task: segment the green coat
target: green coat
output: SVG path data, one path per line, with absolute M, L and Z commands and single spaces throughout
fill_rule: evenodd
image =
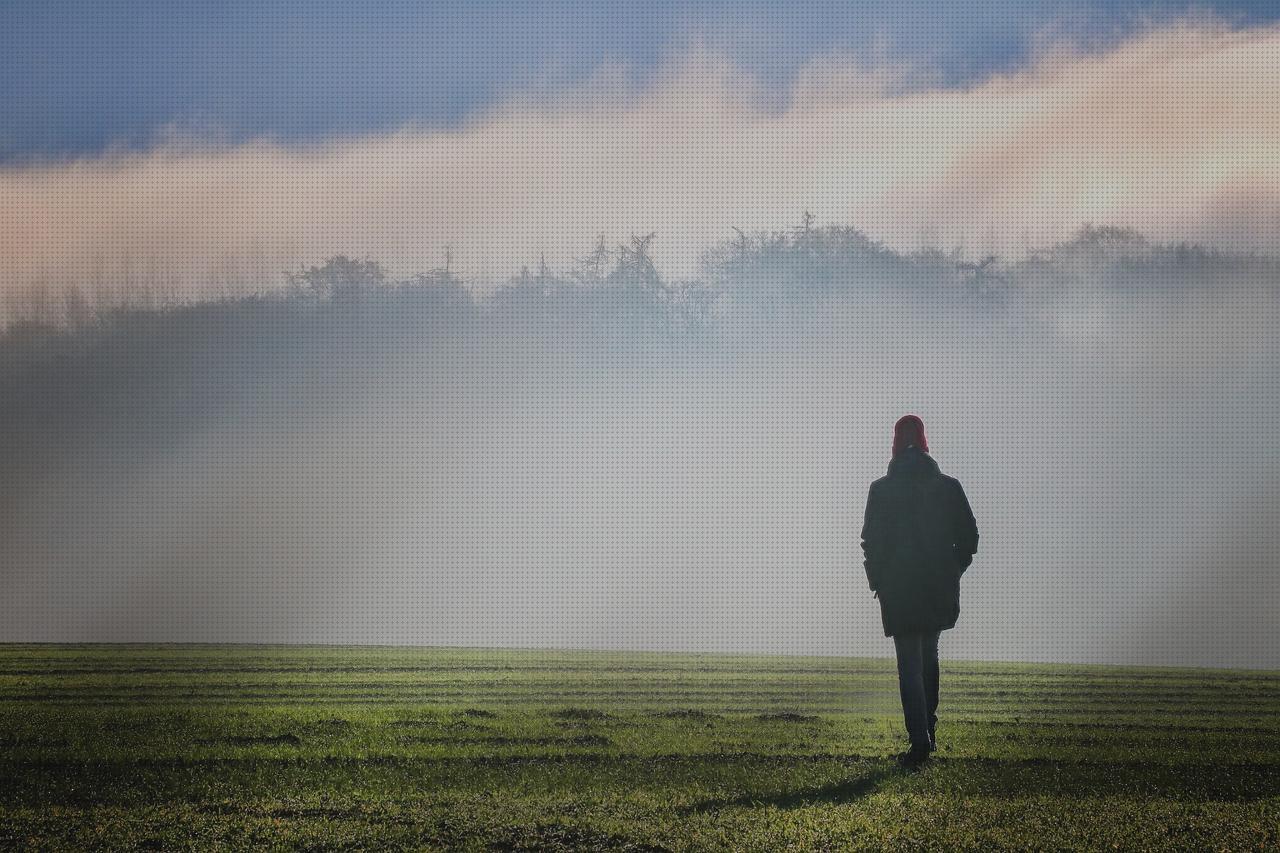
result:
M 861 536 L 868 582 L 879 598 L 885 635 L 939 631 L 954 627 L 959 615 L 959 581 L 977 549 L 978 535 L 975 518 L 959 480 L 941 473 L 935 460 L 915 446 L 903 449 L 890 462 L 887 475 L 871 483 Z

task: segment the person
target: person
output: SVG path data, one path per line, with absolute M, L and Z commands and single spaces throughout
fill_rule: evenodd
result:
M 867 581 L 879 602 L 885 635 L 894 639 L 901 703 L 911 748 L 897 757 L 904 766 L 920 766 L 936 748 L 936 731 L 939 690 L 938 642 L 941 631 L 955 627 L 959 613 L 959 578 L 971 564 L 979 539 L 976 521 L 960 481 L 944 474 L 929 453 L 922 418 L 909 413 L 895 423 L 892 456 L 886 475 L 871 483 L 861 535 Z

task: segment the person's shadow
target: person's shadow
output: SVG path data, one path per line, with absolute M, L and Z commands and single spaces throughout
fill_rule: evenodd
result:
M 866 796 L 876 791 L 890 778 L 902 776 L 901 771 L 891 768 L 873 767 L 868 769 L 861 775 L 825 785 L 787 791 L 772 795 L 747 794 L 738 797 L 702 800 L 680 809 L 681 813 L 709 812 L 733 807 L 772 806 L 782 809 L 792 809 L 810 805 L 846 803 Z

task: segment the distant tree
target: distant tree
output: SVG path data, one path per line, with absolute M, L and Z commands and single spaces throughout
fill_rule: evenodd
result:
M 794 229 L 793 236 L 793 243 L 796 248 L 808 248 L 814 245 L 818 240 L 819 236 L 813 227 L 813 223 L 815 218 L 807 209 L 802 215 L 801 225 Z
M 328 259 L 322 267 L 313 266 L 297 273 L 286 272 L 285 276 L 288 289 L 294 295 L 321 300 L 330 299 L 348 301 L 359 296 L 362 291 L 384 285 L 387 280 L 386 271 L 375 261 L 369 260 L 359 261 L 340 255 Z
M 1095 226 L 1090 223 L 1086 223 L 1075 234 L 1072 242 L 1081 245 L 1108 246 L 1143 246 L 1147 244 L 1146 238 L 1139 232 L 1132 228 L 1111 226 Z
M 14 288 L 5 298 L 7 313 L 11 322 L 25 321 L 36 326 L 45 327 L 54 325 L 55 320 L 53 303 L 47 283 L 39 281 L 24 289 Z
M 64 315 L 67 326 L 74 331 L 89 324 L 92 316 L 89 304 L 79 287 L 73 284 L 66 289 L 64 296 Z
M 631 246 L 618 245 L 618 264 L 615 270 L 615 275 L 625 281 L 645 284 L 660 285 L 661 280 L 649 252 L 649 247 L 656 235 L 654 231 L 642 237 L 632 235 Z
M 598 237 L 597 242 L 593 249 L 587 256 L 576 259 L 576 268 L 569 273 L 572 278 L 582 284 L 599 284 L 604 278 L 611 253 L 606 244 L 605 236 L 602 232 Z

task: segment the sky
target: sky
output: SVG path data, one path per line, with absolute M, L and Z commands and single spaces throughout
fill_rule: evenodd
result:
M 787 228 L 809 210 L 820 224 L 852 225 L 899 249 L 958 249 L 970 257 L 1024 253 L 1065 239 L 1086 223 L 1135 227 L 1154 238 L 1245 251 L 1267 248 L 1280 221 L 1275 55 L 1280 33 L 1269 5 L 1221 5 L 1016 3 L 584 5 L 502 8 L 484 4 L 190 4 L 96 3 L 73 8 L 56 3 L 0 6 L 0 202 L 0 290 L 10 294 L 72 281 L 199 293 L 280 284 L 284 273 L 340 253 L 377 259 L 399 276 L 427 271 L 451 256 L 455 270 L 481 284 L 543 261 L 564 270 L 603 234 L 610 244 L 655 231 L 654 256 L 668 277 L 696 275 L 702 251 L 744 230 Z
M 0 94 L 6 107 L 0 123 L 0 162 L 93 154 L 115 145 L 144 146 L 171 126 L 188 127 L 238 140 L 266 136 L 292 142 L 389 130 L 409 124 L 438 128 L 456 125 L 518 90 L 571 85 L 605 63 L 624 63 L 636 79 L 643 79 L 692 39 L 703 38 L 724 49 L 732 60 L 773 86 L 783 86 L 810 58 L 841 52 L 921 66 L 942 85 L 966 85 L 1025 62 L 1037 39 L 1049 30 L 1103 45 L 1142 24 L 1195 10 L 1214 13 L 1242 25 L 1263 24 L 1280 18 L 1275 3 L 1226 1 L 1210 4 L 1041 0 L 813 2 L 700 2 L 416 3 L 393 0 L 258 3 L 209 0 L 22 1 L 0 3 Z
M 744 232 L 793 228 L 807 210 L 819 225 L 852 225 L 899 254 L 932 247 L 974 261 L 993 253 L 1025 298 L 997 329 L 979 312 L 903 301 L 905 280 L 883 280 L 799 324 L 726 332 L 723 371 L 655 371 L 586 350 L 579 369 L 529 378 L 485 359 L 541 343 L 482 330 L 472 371 L 419 350 L 354 379 L 341 361 L 285 376 L 320 401 L 367 393 L 365 409 L 309 405 L 292 422 L 226 411 L 132 468 L 127 416 L 87 459 L 4 487 L 21 517 L 0 540 L 0 639 L 217 640 L 565 645 L 851 654 L 887 654 L 853 540 L 868 482 L 883 473 L 891 423 L 908 410 L 923 415 L 943 468 L 966 483 L 984 535 L 950 653 L 978 658 L 1279 667 L 1275 460 L 1243 439 L 1280 415 L 1276 287 L 1239 258 L 1280 252 L 1280 10 L 1273 4 L 993 2 L 574 4 L 0 2 L 0 315 L 71 286 L 92 294 L 155 292 L 197 300 L 280 285 L 284 273 L 338 254 L 379 260 L 394 276 L 424 272 L 445 262 L 480 294 L 541 259 L 563 272 L 596 243 L 655 232 L 653 256 L 667 280 L 708 275 L 704 252 Z M 1222 255 L 1136 254 L 1129 281 L 1097 277 L 1096 257 L 1045 271 L 1029 261 L 1089 225 L 1135 228 L 1156 244 L 1195 244 Z M 120 367 L 123 384 L 189 361 L 182 352 Z M 222 388 L 214 372 L 191 388 L 192 405 Z M 1195 279 L 1185 292 L 1161 277 Z

